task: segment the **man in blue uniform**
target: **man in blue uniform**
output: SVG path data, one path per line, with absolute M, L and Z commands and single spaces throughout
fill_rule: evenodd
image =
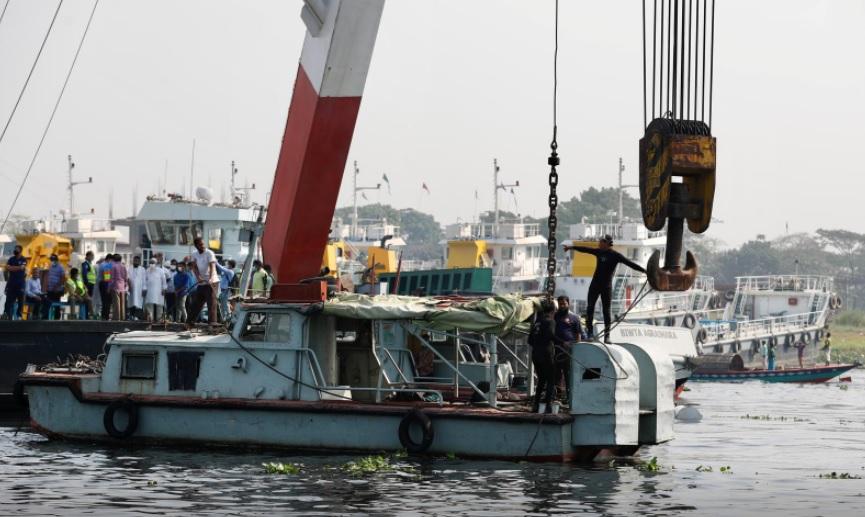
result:
M 612 249 L 613 239 L 611 235 L 604 235 L 599 241 L 598 248 L 564 245 L 564 251 L 574 250 L 583 253 L 594 255 L 597 261 L 595 271 L 588 290 L 586 322 L 587 334 L 591 338 L 593 334 L 593 320 L 595 307 L 598 297 L 601 297 L 605 329 L 604 334 L 604 342 L 609 343 L 609 334 L 611 318 L 610 309 L 611 301 L 612 281 L 617 264 L 622 263 L 638 271 L 645 273 L 645 268 L 629 260 L 619 253 Z
M 16 316 L 20 319 L 23 306 L 23 300 L 25 285 L 26 267 L 27 259 L 22 256 L 22 246 L 16 245 L 13 252 L 13 256 L 8 259 L 4 270 L 9 273 L 5 289 L 6 298 L 3 315 L 4 319 L 12 319 Z M 13 316 L 13 307 L 17 301 L 17 307 L 16 314 Z
M 583 336 L 579 317 L 570 311 L 569 300 L 567 296 L 562 295 L 557 298 L 558 308 L 554 316 L 555 324 L 555 335 L 562 342 L 555 345 L 555 363 L 556 369 L 555 382 L 558 387 L 561 383 L 563 377 L 565 384 L 566 401 L 570 402 L 570 372 L 571 360 L 570 351 L 573 343 L 580 341 Z

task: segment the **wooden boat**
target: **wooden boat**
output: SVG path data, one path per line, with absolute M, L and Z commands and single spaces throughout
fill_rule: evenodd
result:
M 839 365 L 819 366 L 803 368 L 789 368 L 772 370 L 760 369 L 720 370 L 697 369 L 690 378 L 691 381 L 737 382 L 749 380 L 758 380 L 768 382 L 809 383 L 815 383 L 826 382 L 860 365 L 858 364 L 837 364 Z

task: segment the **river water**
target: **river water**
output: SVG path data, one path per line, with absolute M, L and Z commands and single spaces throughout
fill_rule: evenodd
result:
M 865 371 L 856 371 L 852 383 L 817 385 L 690 383 L 683 400 L 698 407 L 704 418 L 698 423 L 676 423 L 676 440 L 641 451 L 637 461 L 618 461 L 587 466 L 471 461 L 455 459 L 395 460 L 397 471 L 361 476 L 348 475 L 340 466 L 358 457 L 158 448 L 121 448 L 47 441 L 25 426 L 15 435 L 17 422 L 0 422 L 0 515 L 200 515 L 466 515 L 489 516 L 567 514 L 638 515 L 862 515 L 865 504 L 865 479 L 825 479 L 818 476 L 832 473 L 865 476 Z M 298 475 L 265 474 L 262 462 L 281 461 L 303 465 Z M 660 470 L 653 471 L 644 465 L 655 456 Z

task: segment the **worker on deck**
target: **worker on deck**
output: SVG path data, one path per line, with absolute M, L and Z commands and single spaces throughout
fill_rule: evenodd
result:
M 28 320 L 36 320 L 40 318 L 42 306 L 47 303 L 47 297 L 42 289 L 42 279 L 41 270 L 36 266 L 31 273 L 31 277 L 27 280 L 25 290 L 26 303 L 30 307 L 28 311 Z
M 560 386 L 564 378 L 566 401 L 570 401 L 570 384 L 571 348 L 573 344 L 580 341 L 583 337 L 579 316 L 570 311 L 570 299 L 563 295 L 557 298 L 558 307 L 554 317 L 555 323 L 555 336 L 563 342 L 555 345 L 555 365 L 556 369 L 555 380 L 556 385 Z
M 554 346 L 560 339 L 556 337 L 554 315 L 556 309 L 554 304 L 544 301 L 541 305 L 541 309 L 536 315 L 530 331 L 528 341 L 531 348 L 531 355 L 535 372 L 538 378 L 535 395 L 533 401 L 533 412 L 539 412 L 541 395 L 544 394 L 545 412 L 551 412 L 551 402 L 555 395 L 555 375 Z
M 587 301 L 586 325 L 588 338 L 592 340 L 594 331 L 593 324 L 594 311 L 598 297 L 601 297 L 605 329 L 604 334 L 604 343 L 610 343 L 609 335 L 611 319 L 610 311 L 611 301 L 612 281 L 617 264 L 622 263 L 635 270 L 645 273 L 647 271 L 643 267 L 629 260 L 618 252 L 612 249 L 613 241 L 612 236 L 607 234 L 599 239 L 598 248 L 564 245 L 564 251 L 572 250 L 596 256 L 596 267 L 588 290 Z
M 92 312 L 94 289 L 97 277 L 96 269 L 93 262 L 94 254 L 92 251 L 88 250 L 85 255 L 85 259 L 81 265 L 81 278 L 85 287 L 87 294 L 88 303 L 85 306 L 85 319 L 89 319 Z
M 5 292 L 6 297 L 3 318 L 8 319 L 20 318 L 22 313 L 25 288 L 26 267 L 27 259 L 22 256 L 22 246 L 16 245 L 13 251 L 13 256 L 8 259 L 4 270 L 8 273 L 8 279 L 6 283 Z M 12 313 L 17 301 L 17 309 Z
M 79 270 L 71 267 L 69 276 L 65 284 L 65 290 L 70 308 L 70 318 L 78 319 L 79 313 L 77 309 L 82 303 L 85 308 L 89 305 L 89 300 L 84 282 L 79 275 Z M 85 310 L 85 320 L 86 318 L 86 308 Z
M 50 255 L 50 265 L 47 272 L 46 285 L 45 289 L 49 302 L 43 305 L 43 319 L 59 319 L 60 315 L 60 310 L 59 303 L 65 292 L 66 274 L 64 267 L 60 264 L 58 256 L 55 254 Z

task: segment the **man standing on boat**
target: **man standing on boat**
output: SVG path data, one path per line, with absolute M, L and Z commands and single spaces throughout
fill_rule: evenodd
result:
M 217 296 L 219 288 L 219 277 L 216 267 L 216 256 L 212 250 L 205 248 L 202 237 L 196 237 L 193 242 L 196 251 L 192 253 L 193 271 L 198 283 L 197 289 L 195 290 L 193 304 L 190 311 L 189 320 L 193 322 L 198 320 L 201 311 L 206 302 L 208 313 L 209 323 L 213 324 L 217 323 Z
M 605 329 L 604 334 L 604 343 L 610 343 L 609 334 L 611 319 L 610 309 L 611 303 L 612 280 L 614 276 L 616 267 L 620 262 L 635 270 L 645 273 L 645 268 L 629 260 L 618 252 L 612 249 L 613 243 L 613 237 L 608 234 L 599 239 L 598 248 L 564 245 L 564 251 L 572 250 L 596 256 L 596 267 L 588 290 L 587 301 L 586 325 L 588 338 L 592 338 L 594 333 L 593 320 L 595 307 L 598 297 L 601 297 Z
M 582 339 L 582 331 L 579 317 L 570 310 L 570 299 L 563 295 L 557 298 L 558 308 L 554 316 L 555 324 L 555 336 L 563 342 L 555 345 L 555 364 L 556 370 L 555 381 L 558 387 L 564 378 L 566 399 L 570 401 L 570 376 L 571 356 L 570 352 L 572 345 Z
M 22 254 L 22 246 L 16 245 L 13 251 L 13 256 L 8 259 L 5 268 L 9 275 L 6 284 L 5 291 L 6 297 L 4 311 L 4 319 L 13 319 L 17 316 L 20 319 L 23 306 L 23 301 L 25 289 L 26 266 L 27 260 Z M 16 314 L 13 314 L 13 308 L 17 302 Z
M 554 345 L 562 341 L 556 337 L 554 315 L 556 309 L 554 304 L 544 301 L 541 306 L 541 310 L 536 314 L 529 336 L 529 344 L 531 348 L 532 360 L 538 379 L 533 405 L 533 411 L 538 413 L 542 391 L 544 394 L 545 412 L 551 412 L 551 402 L 555 394 L 555 380 Z
M 66 274 L 64 267 L 60 263 L 57 255 L 53 254 L 50 257 L 50 265 L 47 272 L 46 287 L 48 302 L 43 307 L 43 319 L 59 319 L 60 315 L 60 310 L 59 303 L 65 292 Z
M 109 286 L 109 290 L 111 294 L 113 319 L 118 320 L 126 320 L 127 298 L 129 285 L 127 268 L 122 262 L 122 256 L 115 253 L 112 257 L 109 276 L 110 281 Z

